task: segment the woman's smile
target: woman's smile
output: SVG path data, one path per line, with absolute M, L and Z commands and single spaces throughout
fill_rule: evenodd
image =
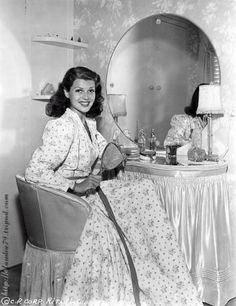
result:
M 82 105 L 84 107 L 88 107 L 90 105 L 91 101 L 79 101 L 78 103 Z

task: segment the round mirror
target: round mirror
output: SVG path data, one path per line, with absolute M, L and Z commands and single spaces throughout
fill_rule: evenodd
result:
M 108 101 L 112 114 L 118 125 L 123 131 L 128 130 L 132 139 L 136 140 L 139 129 L 143 129 L 148 138 L 153 128 L 158 139 L 163 144 L 164 139 L 170 126 L 169 125 L 172 115 L 184 113 L 184 107 L 190 104 L 192 95 L 196 87 L 201 83 L 209 83 L 220 84 L 220 71 L 218 58 L 212 44 L 204 32 L 194 24 L 185 18 L 176 15 L 168 14 L 161 14 L 148 17 L 140 21 L 130 28 L 123 36 L 118 43 L 113 53 L 108 67 L 107 78 L 107 87 Z

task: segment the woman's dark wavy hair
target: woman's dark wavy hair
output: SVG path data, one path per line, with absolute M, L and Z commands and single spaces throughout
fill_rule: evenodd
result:
M 61 83 L 60 82 L 56 92 L 51 98 L 46 107 L 46 114 L 51 117 L 59 117 L 63 115 L 68 107 L 70 107 L 70 99 L 65 96 L 64 91 L 65 89 L 68 93 L 71 87 L 76 79 L 93 80 L 95 84 L 95 100 L 92 106 L 86 115 L 87 117 L 94 118 L 99 115 L 100 115 L 103 109 L 103 104 L 104 98 L 102 95 L 102 89 L 100 77 L 98 74 L 85 67 L 79 66 L 81 67 L 75 67 L 68 70 L 65 75 Z
M 190 105 L 185 107 L 184 110 L 186 114 L 192 116 L 192 117 L 196 117 L 197 116 L 197 112 L 199 96 L 199 87 L 202 85 L 209 85 L 209 83 L 202 83 L 198 85 L 195 90 L 192 96 L 192 97 Z

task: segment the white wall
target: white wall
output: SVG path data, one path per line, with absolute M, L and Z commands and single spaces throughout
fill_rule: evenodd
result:
M 72 50 L 49 46 L 31 42 L 31 36 L 42 34 L 55 33 L 70 39 L 72 35 L 73 17 L 73 0 L 0 0 L 0 35 L 1 39 L 0 50 L 0 231 L 0 270 L 5 265 L 12 266 L 22 262 L 24 243 L 24 233 L 18 199 L 18 193 L 15 181 L 15 174 L 23 173 L 33 151 L 40 143 L 43 129 L 47 120 L 44 110 L 46 103 L 31 99 L 31 94 L 38 89 L 40 81 L 49 81 L 56 86 L 65 72 L 73 63 Z M 1 242 L 6 235 L 7 241 Z M 4 235 L 4 229 L 8 233 Z

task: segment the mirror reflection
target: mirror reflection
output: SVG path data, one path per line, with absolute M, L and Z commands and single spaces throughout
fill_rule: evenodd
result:
M 150 137 L 152 129 L 156 135 L 162 146 L 166 135 L 170 127 L 170 120 L 174 114 L 183 114 L 185 106 L 189 105 L 194 91 L 200 83 L 207 83 L 220 84 L 220 71 L 219 62 L 216 53 L 212 44 L 204 32 L 190 21 L 177 15 L 167 14 L 161 14 L 148 17 L 140 21 L 128 30 L 120 40 L 117 45 L 113 53 L 109 64 L 107 76 L 107 87 L 108 101 L 112 113 L 115 118 L 117 123 L 122 130 L 128 130 L 130 136 L 133 140 L 137 140 L 138 132 L 142 129 L 147 137 Z

